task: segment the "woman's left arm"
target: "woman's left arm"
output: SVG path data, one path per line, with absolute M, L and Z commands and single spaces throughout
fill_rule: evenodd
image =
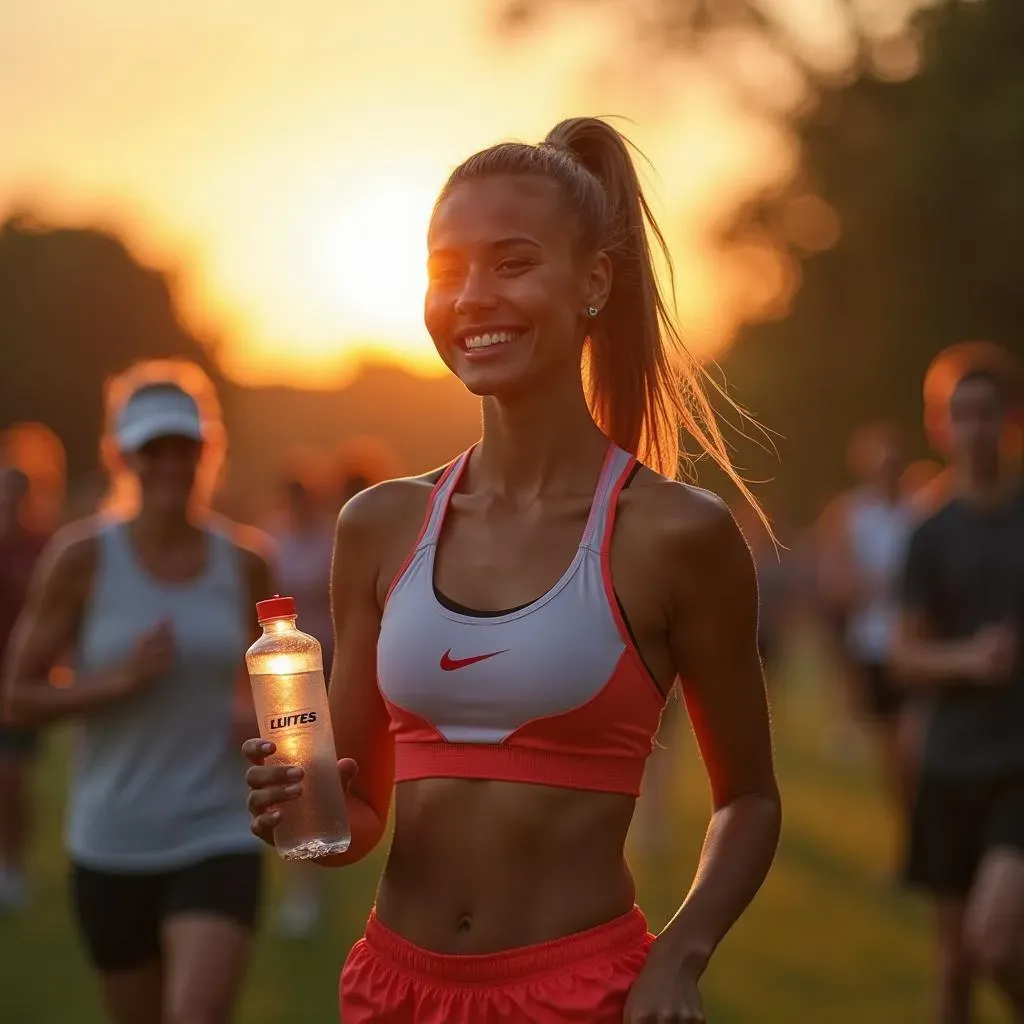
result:
M 757 647 L 758 599 L 756 577 L 750 552 L 729 510 L 712 495 L 678 485 L 678 516 L 665 518 L 656 535 L 668 599 L 668 625 L 671 653 L 710 782 L 713 809 L 694 882 L 681 908 L 658 937 L 627 1003 L 626 1024 L 704 1020 L 696 985 L 713 952 L 759 890 L 773 861 L 780 832 L 781 803 L 775 775 L 770 725 L 762 667 Z

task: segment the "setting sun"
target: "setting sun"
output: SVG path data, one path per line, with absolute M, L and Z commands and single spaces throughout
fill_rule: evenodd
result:
M 138 260 L 170 273 L 181 317 L 196 336 L 210 343 L 224 372 L 240 383 L 336 388 L 367 358 L 392 362 L 424 375 L 445 373 L 422 324 L 427 223 L 437 192 L 458 160 L 502 138 L 536 142 L 563 116 L 609 107 L 629 116 L 641 109 L 627 97 L 578 87 L 613 23 L 599 19 L 552 21 L 544 33 L 510 47 L 489 32 L 478 3 L 340 5 L 314 0 L 290 8 L 286 19 L 265 0 L 236 9 L 184 0 L 167 17 L 154 15 L 152 6 L 109 0 L 100 19 L 69 0 L 49 0 L 43 5 L 21 5 L 15 37 L 29 62 L 0 62 L 0 84 L 19 98 L 0 158 L 0 211 L 26 206 L 54 224 L 106 227 L 126 239 Z M 672 105 L 632 138 L 654 162 L 680 278 L 680 313 L 689 341 L 705 352 L 726 341 L 748 306 L 748 277 L 765 292 L 760 262 L 734 287 L 737 274 L 706 240 L 737 195 L 755 192 L 786 170 L 764 128 L 740 117 L 730 93 L 690 71 L 683 106 Z M 460 69 L 458 74 L 438 75 L 438 66 Z M 386 61 L 376 44 L 388 37 Z M 179 75 L 186 55 L 190 74 Z
M 420 356 L 426 336 L 422 320 L 423 297 L 426 284 L 426 232 L 436 189 L 401 179 L 379 180 L 352 196 L 349 204 L 334 215 L 325 215 L 323 236 L 310 246 L 309 258 L 315 265 L 310 268 L 336 303 L 350 333 L 367 337 L 371 344 L 378 339 L 389 338 L 389 349 L 399 343 L 405 355 Z
M 446 168 L 394 168 L 365 159 L 338 168 L 329 160 L 297 170 L 288 190 L 279 189 L 276 203 L 260 209 L 260 234 L 255 237 L 249 222 L 252 204 L 239 201 L 237 208 L 217 211 L 222 223 L 232 224 L 218 250 L 208 253 L 209 262 L 193 275 L 197 287 L 189 311 L 201 316 L 203 310 L 219 306 L 217 318 L 247 343 L 222 354 L 231 373 L 252 382 L 298 378 L 308 386 L 334 386 L 364 358 L 395 363 L 433 375 L 443 370 L 424 327 L 422 313 L 426 276 L 426 234 L 433 204 Z

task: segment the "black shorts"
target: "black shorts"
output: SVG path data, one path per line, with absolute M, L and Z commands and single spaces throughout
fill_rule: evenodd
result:
M 39 734 L 38 730 L 15 728 L 8 726 L 0 726 L 0 757 L 29 758 L 35 754 L 39 743 Z
M 71 878 L 72 898 L 79 926 L 92 963 L 101 972 L 133 969 L 160 957 L 161 948 L 161 926 L 166 919 L 180 913 L 198 911 L 224 916 L 250 929 L 254 926 L 260 902 L 262 867 L 262 857 L 258 852 L 213 857 L 173 871 L 156 873 L 112 873 L 93 870 L 73 863 Z
M 909 884 L 921 887 L 939 896 L 964 896 L 971 890 L 978 867 L 987 852 L 996 847 L 1007 847 L 1024 852 L 1024 775 L 1024 771 L 998 778 L 949 778 L 923 774 L 920 779 L 911 814 L 909 842 L 905 878 Z
M 895 683 L 889 667 L 880 662 L 857 663 L 862 683 L 862 693 L 865 711 L 874 718 L 883 720 L 891 718 L 897 714 L 903 705 L 907 693 Z

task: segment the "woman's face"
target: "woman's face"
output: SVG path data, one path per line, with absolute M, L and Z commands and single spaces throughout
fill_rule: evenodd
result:
M 139 479 L 143 505 L 169 511 L 182 511 L 188 508 L 195 485 L 202 448 L 201 443 L 189 438 L 174 436 L 166 436 L 153 439 L 136 451 L 125 456 L 126 462 Z
M 459 184 L 449 192 L 437 207 L 428 236 L 428 286 L 425 303 L 425 323 L 441 358 L 474 395 L 507 395 L 558 376 L 579 375 L 588 306 L 604 304 L 610 282 L 610 266 L 604 253 L 581 258 L 576 250 L 576 226 L 562 207 L 557 186 L 546 178 L 496 175 Z

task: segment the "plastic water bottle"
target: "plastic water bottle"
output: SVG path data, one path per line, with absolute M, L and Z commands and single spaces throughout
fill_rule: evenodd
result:
M 246 660 L 262 737 L 274 743 L 277 751 L 266 762 L 303 768 L 302 795 L 279 806 L 281 818 L 274 831 L 275 848 L 285 860 L 306 860 L 344 852 L 349 847 L 350 839 L 345 800 L 339 774 L 328 705 L 320 642 L 297 629 L 294 598 L 277 596 L 257 603 L 257 614 L 264 633 L 247 651 Z

